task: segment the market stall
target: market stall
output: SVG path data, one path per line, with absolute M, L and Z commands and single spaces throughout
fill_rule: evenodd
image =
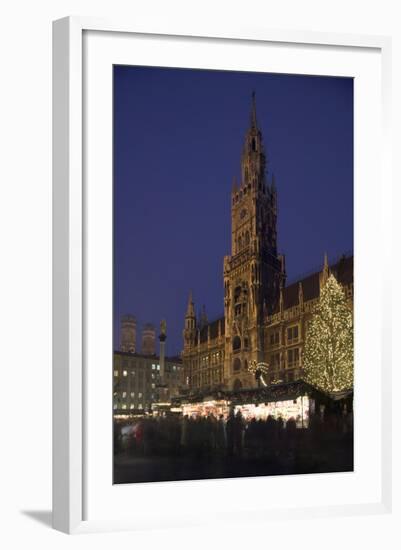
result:
M 182 414 L 191 417 L 213 415 L 217 417 L 222 414 L 226 419 L 232 409 L 236 413 L 240 410 L 246 420 L 254 418 L 264 420 L 270 415 L 276 419 L 281 418 L 285 422 L 291 418 L 295 419 L 297 427 L 307 429 L 311 415 L 322 410 L 333 402 L 333 398 L 302 380 L 298 380 L 293 382 L 276 384 L 265 387 L 244 389 L 237 391 L 220 390 L 214 393 L 210 392 L 205 396 L 200 393 L 174 398 L 172 405 L 176 410 L 181 410 Z

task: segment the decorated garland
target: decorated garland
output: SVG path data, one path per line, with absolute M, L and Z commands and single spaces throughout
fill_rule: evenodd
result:
M 264 375 L 268 374 L 269 369 L 269 365 L 267 363 L 263 362 L 261 362 L 257 363 L 255 359 L 254 361 L 250 361 L 248 367 L 248 371 L 255 376 L 256 379 L 260 380 L 263 385 L 267 387 L 267 384 L 264 379 Z

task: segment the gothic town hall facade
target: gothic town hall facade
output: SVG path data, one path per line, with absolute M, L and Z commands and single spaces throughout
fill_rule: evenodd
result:
M 224 257 L 224 316 L 209 323 L 205 316 L 197 321 L 192 294 L 189 298 L 183 334 L 184 344 L 182 355 L 184 370 L 184 387 L 192 393 L 223 389 L 234 390 L 257 387 L 258 382 L 248 368 L 252 361 L 268 363 L 268 368 L 267 383 L 290 382 L 302 377 L 302 365 L 303 347 L 307 325 L 319 296 L 321 287 L 330 271 L 342 286 L 351 305 L 353 301 L 353 256 L 344 256 L 332 265 L 328 266 L 327 257 L 322 255 L 322 269 L 286 287 L 285 257 L 277 251 L 277 191 L 274 179 L 268 180 L 266 162 L 261 131 L 257 123 L 255 100 L 253 95 L 250 126 L 246 134 L 241 161 L 241 180 L 238 186 L 235 181 L 231 193 L 231 255 Z

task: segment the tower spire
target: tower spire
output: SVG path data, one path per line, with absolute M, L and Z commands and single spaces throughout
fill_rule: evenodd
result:
M 206 312 L 206 308 L 205 305 L 203 305 L 200 314 L 200 320 L 199 324 L 201 328 L 202 328 L 208 324 L 208 320 Z
M 280 287 L 279 302 L 279 307 L 280 313 L 282 316 L 284 309 L 284 303 L 283 292 L 283 288 L 281 285 Z
M 250 125 L 245 136 L 245 140 L 241 162 L 241 177 L 242 175 L 241 185 L 247 185 L 251 184 L 256 189 L 261 190 L 265 182 L 266 162 L 266 156 L 264 150 L 261 131 L 258 126 L 256 111 L 256 98 L 254 90 L 252 96 L 250 118 Z
M 189 294 L 187 309 L 185 317 L 185 321 L 183 333 L 184 343 L 184 349 L 188 349 L 195 344 L 196 330 L 196 319 L 194 305 L 192 298 L 192 289 Z
M 327 280 L 329 272 L 328 258 L 327 253 L 326 251 L 324 254 L 324 265 L 323 269 L 325 277 L 326 281 Z
M 186 317 L 195 317 L 194 305 L 192 297 L 192 290 L 190 290 L 188 302 L 187 309 Z
M 236 192 L 238 187 L 237 184 L 237 180 L 236 176 L 233 177 L 232 188 L 232 192 Z
M 329 267 L 327 253 L 326 251 L 324 254 L 324 260 L 323 269 L 321 273 L 320 279 L 321 287 L 325 285 L 329 277 Z
M 302 281 L 299 282 L 298 291 L 298 301 L 300 306 L 303 307 L 304 300 L 303 289 Z
M 256 94 L 254 90 L 252 92 L 252 97 L 251 116 L 251 124 L 252 128 L 257 128 L 256 106 Z

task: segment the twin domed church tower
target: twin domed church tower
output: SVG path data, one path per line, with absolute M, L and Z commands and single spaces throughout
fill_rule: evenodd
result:
M 222 388 L 229 389 L 238 389 L 242 387 L 255 387 L 258 383 L 248 369 L 249 362 L 268 362 L 271 367 L 271 379 L 284 378 L 291 374 L 294 380 L 301 372 L 301 351 L 290 356 L 298 357 L 295 367 L 293 361 L 288 364 L 286 330 L 288 322 L 295 324 L 289 311 L 284 320 L 284 310 L 289 304 L 285 284 L 286 278 L 284 257 L 277 251 L 277 192 L 274 177 L 268 178 L 267 160 L 260 128 L 257 121 L 255 95 L 253 93 L 249 128 L 245 137 L 241 161 L 241 178 L 239 184 L 234 180 L 231 196 L 231 255 L 224 258 L 224 317 L 211 323 L 197 321 L 191 293 L 185 318 L 183 359 L 184 365 L 184 384 L 192 391 Z M 304 313 L 298 307 L 296 318 L 298 341 L 289 343 L 292 349 L 295 343 L 302 345 Z M 298 303 L 301 292 L 303 302 L 302 280 L 296 283 Z

